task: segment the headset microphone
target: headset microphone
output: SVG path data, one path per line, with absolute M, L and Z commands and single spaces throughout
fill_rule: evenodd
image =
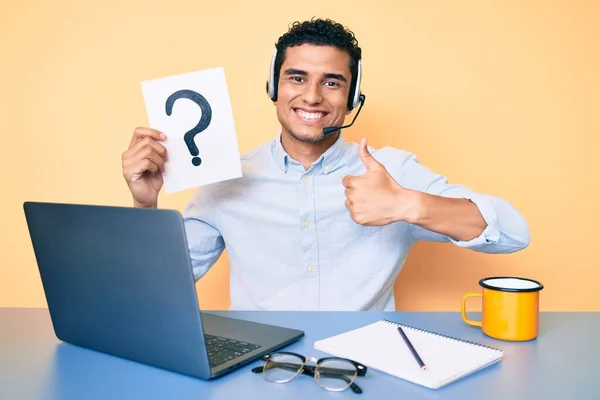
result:
M 365 100 L 365 96 L 364 94 L 360 94 L 359 98 L 360 104 L 359 108 L 352 121 L 349 125 L 341 126 L 337 126 L 327 127 L 323 128 L 323 130 L 325 137 L 327 137 L 339 130 L 352 126 L 359 114 L 364 104 Z

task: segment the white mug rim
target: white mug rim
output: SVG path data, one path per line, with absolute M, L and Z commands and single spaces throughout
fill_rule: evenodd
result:
M 534 292 L 542 290 L 544 287 L 541 283 L 533 279 L 514 276 L 498 276 L 494 277 L 488 277 L 484 278 L 479 281 L 480 286 L 487 289 L 499 291 L 512 292 Z M 525 281 L 536 285 L 533 287 L 526 287 L 522 288 L 498 286 L 488 282 L 492 280 L 509 280 L 516 280 Z

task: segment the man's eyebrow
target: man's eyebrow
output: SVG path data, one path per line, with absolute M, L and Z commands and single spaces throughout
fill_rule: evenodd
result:
M 328 79 L 335 79 L 343 82 L 347 82 L 347 80 L 343 75 L 334 73 L 328 73 L 324 74 L 324 77 Z
M 298 69 L 291 68 L 284 70 L 284 75 L 304 75 L 302 76 L 308 75 L 306 71 Z

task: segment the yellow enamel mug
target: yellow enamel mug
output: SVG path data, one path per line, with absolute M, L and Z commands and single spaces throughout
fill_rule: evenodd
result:
M 509 341 L 527 341 L 537 337 L 539 320 L 539 292 L 543 289 L 543 285 L 535 280 L 517 277 L 489 277 L 480 280 L 479 283 L 482 288 L 482 292 L 470 292 L 464 295 L 461 310 L 463 319 L 467 324 L 481 328 L 484 333 L 492 338 Z M 466 313 L 466 304 L 468 297 L 482 296 L 482 321 L 468 320 Z

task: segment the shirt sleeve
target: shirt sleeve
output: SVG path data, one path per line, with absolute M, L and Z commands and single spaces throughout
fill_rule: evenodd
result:
M 184 223 L 188 245 L 190 258 L 194 277 L 196 281 L 206 274 L 219 258 L 224 250 L 225 246 L 223 238 L 217 227 L 219 211 L 218 203 L 213 195 L 209 185 L 198 190 L 183 212 Z
M 411 231 L 415 239 L 431 241 L 450 242 L 460 247 L 466 248 L 485 253 L 510 253 L 524 248 L 528 246 L 530 239 L 528 224 L 518 210 L 504 199 L 488 194 L 478 193 L 465 186 L 454 184 L 449 184 L 445 177 L 434 172 L 420 164 L 416 156 L 412 153 L 404 152 L 399 170 L 392 174 L 399 184 L 406 188 L 446 197 L 467 199 L 473 202 L 478 208 L 487 225 L 483 232 L 477 237 L 468 241 L 460 241 L 415 225 L 411 225 Z

